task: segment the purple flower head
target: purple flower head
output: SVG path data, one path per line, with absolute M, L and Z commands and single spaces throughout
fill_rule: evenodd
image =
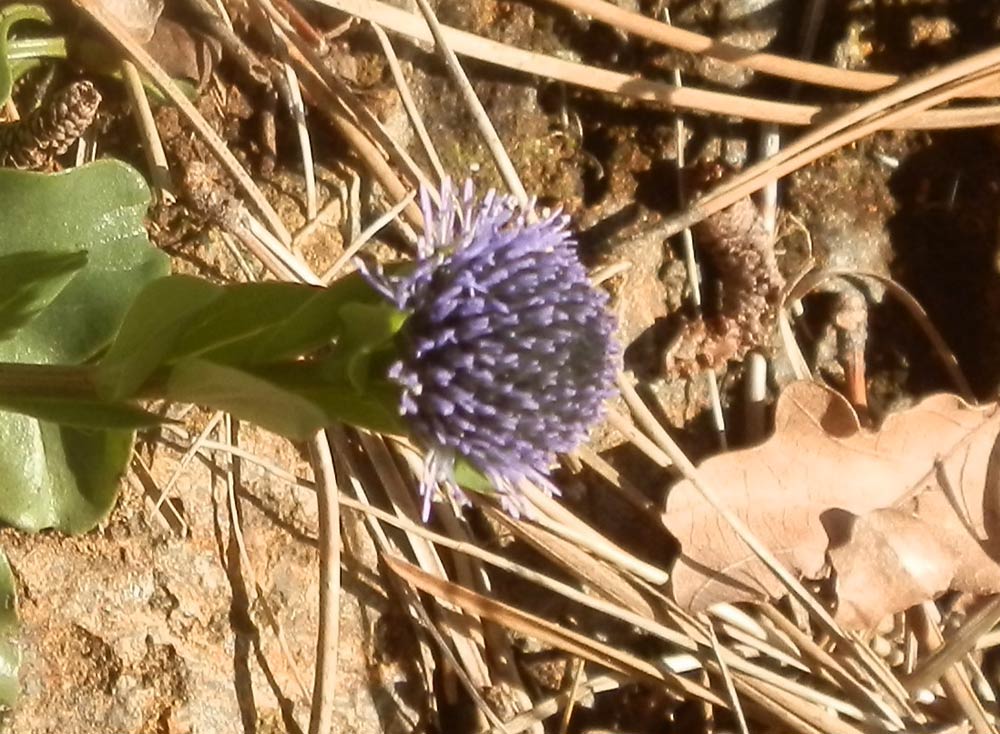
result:
M 409 315 L 398 337 L 399 358 L 388 374 L 401 388 L 400 412 L 428 454 L 422 490 L 424 518 L 428 516 L 434 485 L 441 480 L 455 493 L 454 462 L 462 457 L 491 482 L 506 510 L 516 515 L 523 506 L 518 487 L 525 479 L 552 493 L 557 491 L 547 476 L 556 454 L 576 448 L 601 416 L 603 403 L 613 392 L 618 352 L 613 336 L 615 324 L 607 309 L 607 295 L 592 286 L 577 256 L 575 241 L 567 228 L 568 217 L 558 212 L 539 221 L 529 222 L 529 213 L 514 200 L 489 191 L 481 201 L 474 201 L 471 182 L 466 183 L 459 199 L 446 181 L 439 206 L 433 205 L 426 190 L 420 192 L 426 233 L 420 241 L 416 266 L 403 277 L 369 273 L 371 283 L 398 308 Z

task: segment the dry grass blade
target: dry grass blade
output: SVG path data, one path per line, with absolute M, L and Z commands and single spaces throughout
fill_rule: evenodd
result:
M 666 585 L 670 576 L 662 569 L 638 558 L 600 533 L 550 496 L 533 486 L 526 484 L 523 489 L 525 495 L 541 513 L 534 521 L 558 535 L 585 548 L 597 557 L 633 574 L 646 582 L 655 586 Z
M 370 138 L 370 144 L 359 148 L 358 154 L 390 195 L 402 186 L 401 180 L 390 168 L 378 165 L 382 157 L 425 186 L 430 186 L 430 178 L 416 163 L 407 150 L 394 135 L 389 134 L 367 105 L 332 70 L 329 65 L 287 19 L 276 11 L 270 0 L 254 0 L 273 24 L 277 35 L 286 42 L 290 41 L 294 46 L 294 52 L 290 52 L 290 60 L 297 66 L 301 62 L 323 82 L 333 104 L 325 106 L 323 110 L 350 141 L 351 125 Z M 369 146 L 375 151 L 376 159 L 368 160 L 365 156 L 370 153 Z M 412 222 L 415 226 L 419 224 L 417 220 Z
M 591 594 L 587 594 L 556 580 L 471 544 L 458 541 L 372 507 L 360 504 L 343 497 L 342 504 L 378 518 L 383 522 L 428 539 L 437 544 L 474 557 L 523 578 L 579 604 L 634 626 L 650 634 L 685 650 L 699 651 L 699 643 L 655 621 L 613 603 L 604 601 Z M 796 696 L 861 720 L 867 718 L 860 709 L 837 699 L 815 692 L 808 686 L 784 680 L 781 676 L 753 663 L 720 646 L 720 654 L 732 669 L 741 671 L 754 678 L 771 682 Z M 703 645 L 708 645 L 708 632 L 704 631 L 697 634 Z M 886 718 L 892 720 L 890 713 Z
M 569 689 L 570 695 L 562 716 L 559 727 L 559 734 L 568 734 L 571 719 L 574 711 L 577 698 L 577 693 L 580 688 L 581 680 L 584 676 L 585 662 L 581 659 L 575 659 L 573 666 L 573 671 L 571 679 L 571 684 Z
M 682 213 L 668 218 L 647 233 L 646 237 L 666 239 L 739 201 L 759 190 L 769 182 L 780 178 L 812 162 L 877 130 L 888 129 L 894 124 L 956 97 L 961 92 L 976 88 L 983 83 L 983 77 L 1000 67 L 1000 48 L 993 48 L 950 64 L 912 81 L 898 86 L 808 132 L 779 153 L 746 169 L 711 191 Z
M 412 126 L 422 147 L 437 175 L 440 183 L 447 175 L 436 149 L 423 121 L 401 67 L 398 58 L 387 34 L 376 24 L 371 25 L 385 56 L 405 110 Z
M 679 89 L 670 85 L 516 48 L 466 32 L 443 26 L 443 34 L 456 53 L 510 69 L 638 100 L 664 103 L 674 108 L 793 125 L 809 125 L 830 112 L 824 108 L 708 91 L 689 87 Z M 376 0 L 313 0 L 319 4 L 337 9 L 419 41 L 432 41 L 430 34 L 420 17 Z M 984 105 L 976 107 L 930 111 L 893 121 L 905 129 L 939 129 L 955 127 L 986 126 L 1000 124 L 1000 105 Z M 955 97 L 979 89 L 978 85 L 958 90 Z
M 646 661 L 608 645 L 596 641 L 508 605 L 491 599 L 426 573 L 415 566 L 396 557 L 386 556 L 385 561 L 393 572 L 422 591 L 440 599 L 445 599 L 469 613 L 498 623 L 513 631 L 529 636 L 614 671 L 638 676 L 646 680 L 664 684 L 671 690 L 686 699 L 697 698 L 715 705 L 727 707 L 725 700 L 702 686 L 670 672 L 666 672 Z
M 900 284 L 891 278 L 877 273 L 857 270 L 833 268 L 813 271 L 807 274 L 796 283 L 789 296 L 792 300 L 800 298 L 826 280 L 832 278 L 840 277 L 850 280 L 874 280 L 882 285 L 904 306 L 931 344 L 942 365 L 953 381 L 958 391 L 967 402 L 976 403 L 976 397 L 967 379 L 961 369 L 957 358 L 916 298 Z
M 470 555 L 523 578 L 579 604 L 631 625 L 669 643 L 677 645 L 680 649 L 703 653 L 699 645 L 708 646 L 708 634 L 695 620 L 690 621 L 702 630 L 695 633 L 700 643 L 657 622 L 613 603 L 604 601 L 591 594 L 584 593 L 563 583 L 470 544 L 457 541 L 405 520 L 393 517 L 375 508 L 357 505 L 354 501 L 344 498 L 342 503 L 378 518 L 382 521 L 428 539 L 439 545 Z M 764 667 L 752 663 L 728 649 L 720 647 L 718 651 L 730 668 L 762 681 L 768 681 L 774 686 L 803 701 L 828 708 L 856 719 L 873 723 L 880 719 L 865 714 L 863 710 L 844 701 L 816 691 L 811 686 L 786 679 Z M 697 669 L 700 665 L 691 665 L 679 659 L 666 665 L 671 669 L 682 662 L 685 670 Z M 897 720 L 894 714 L 882 712 L 882 707 L 876 706 L 885 721 Z
M 768 363 L 766 358 L 755 350 L 749 354 L 745 361 L 744 396 L 745 405 L 744 416 L 744 432 L 746 441 L 752 444 L 764 439 L 767 431 L 767 383 Z
M 492 508 L 485 508 L 492 519 L 506 526 L 514 535 L 519 536 L 553 561 L 575 575 L 583 584 L 608 599 L 614 601 L 636 613 L 652 619 L 654 614 L 651 606 L 643 597 L 620 573 L 617 569 L 593 558 L 575 544 L 565 540 L 529 522 L 514 521 L 504 514 Z
M 469 543 L 459 541 L 432 531 L 421 525 L 392 515 L 374 507 L 343 496 L 341 504 L 377 519 L 381 522 L 417 536 L 428 539 L 438 545 L 473 557 L 526 580 L 581 605 L 633 625 L 654 636 L 687 651 L 694 652 L 698 650 L 697 643 L 685 635 L 662 624 L 620 606 L 585 593 L 569 585 Z M 730 665 L 739 665 L 729 658 Z
M 390 153 L 415 175 L 418 181 L 426 181 L 426 177 L 413 162 L 380 127 L 367 108 L 360 104 L 339 80 L 330 72 L 325 63 L 310 46 L 273 7 L 269 0 L 254 0 L 274 26 L 274 32 L 285 41 L 290 63 L 298 75 L 303 88 L 355 152 L 392 200 L 403 200 L 412 186 L 399 177 L 386 159 Z M 404 209 L 403 215 L 411 225 L 418 227 L 422 226 L 422 216 L 418 207 L 412 205 Z M 375 135 L 379 138 L 383 148 L 373 139 Z M 362 121 L 367 122 L 367 129 L 362 128 Z
M 805 673 L 809 673 L 811 668 L 796 657 L 796 651 L 788 652 L 784 649 L 774 645 L 765 639 L 748 633 L 744 629 L 725 623 L 719 624 L 719 629 L 730 637 L 735 647 L 748 657 L 765 657 L 791 669 L 797 669 Z M 714 633 L 714 628 L 706 625 L 707 632 Z
M 339 489 L 327 436 L 321 432 L 309 442 L 310 457 L 315 473 L 319 523 L 319 612 L 320 620 L 309 728 L 309 734 L 328 734 L 332 727 L 332 719 L 335 703 L 338 664 L 340 597 L 340 562 L 341 552 L 339 508 Z
M 607 421 L 626 439 L 662 468 L 670 467 L 672 463 L 669 457 L 652 441 L 635 426 L 626 416 L 611 407 L 607 414 Z M 637 416 L 636 421 L 642 426 L 646 416 Z
M 780 341 L 793 373 L 797 380 L 812 380 L 812 373 L 804 354 L 797 340 L 792 323 L 792 318 L 795 307 L 799 306 L 790 295 L 806 277 L 807 278 L 815 267 L 815 260 L 810 256 L 798 274 L 789 279 L 781 296 L 778 319 L 778 329 Z M 808 238 L 808 231 L 804 230 Z
M 330 48 L 327 42 L 327 35 L 335 38 L 337 31 L 325 35 L 318 31 L 300 12 L 297 7 L 288 0 L 276 0 L 275 5 L 279 7 L 288 20 L 290 26 L 315 48 L 318 53 L 326 54 Z
M 959 713 L 964 714 L 976 734 L 997 734 L 997 729 L 991 722 L 981 702 L 976 695 L 970 680 L 961 662 L 957 661 L 943 672 L 941 684 L 951 703 Z M 944 643 L 938 624 L 939 612 L 932 602 L 926 602 L 912 610 L 919 637 L 924 648 L 933 652 Z
M 771 605 L 761 605 L 761 610 L 777 629 L 784 633 L 801 652 L 804 660 L 811 664 L 814 669 L 820 671 L 836 683 L 844 690 L 855 698 L 868 701 L 874 708 L 891 721 L 895 715 L 890 706 L 879 696 L 864 685 L 831 655 Z
M 417 494 L 403 477 L 383 439 L 366 432 L 360 432 L 360 438 L 362 447 L 373 465 L 398 515 L 412 519 L 421 516 L 415 501 Z M 492 685 L 492 678 L 489 666 L 483 655 L 483 632 L 480 624 L 470 619 L 470 623 L 462 630 L 448 629 L 450 638 L 458 656 L 476 688 L 482 690 Z M 417 534 L 407 532 L 406 539 L 412 553 L 423 570 L 441 578 L 449 578 L 445 563 L 436 549 Z
M 346 496 L 340 497 L 341 506 L 361 511 L 370 534 L 382 553 L 396 552 L 395 544 L 391 541 L 382 525 L 383 523 L 406 522 L 372 506 L 354 454 L 344 427 L 335 424 L 326 432 L 338 465 L 344 468 L 346 482 L 351 488 L 357 500 Z M 415 636 L 419 652 L 419 668 L 423 674 L 422 684 L 426 693 L 432 691 L 435 660 L 421 625 L 426 616 L 426 610 L 422 610 L 422 602 L 407 585 L 403 584 L 394 576 L 387 576 L 388 586 L 399 593 L 399 598 L 405 602 L 415 596 L 415 606 L 405 608 L 408 612 L 407 617 Z M 440 645 L 444 645 L 443 653 L 453 661 L 454 657 L 435 628 L 426 632 Z
M 429 635 L 449 665 L 448 673 L 457 676 L 474 702 L 493 726 L 503 730 L 503 723 L 483 698 L 482 687 L 476 685 L 456 651 L 438 628 L 415 589 L 397 577 L 393 575 L 388 577 L 391 585 L 411 614 L 410 619 L 417 633 L 425 677 L 424 686 L 429 695 L 434 689 L 433 673 L 436 665 L 431 649 L 424 643 L 424 635 Z M 340 499 L 343 506 L 350 506 L 363 512 L 372 535 L 379 547 L 383 558 L 398 555 L 401 551 L 397 544 L 389 538 L 381 523 L 399 527 L 406 532 L 407 540 L 412 543 L 414 538 L 426 537 L 427 531 L 421 526 L 377 509 L 371 506 L 363 484 L 360 479 L 343 429 L 334 426 L 329 432 L 332 446 L 338 456 L 348 468 L 351 485 L 360 501 L 354 502 L 345 497 Z M 447 633 L 460 652 L 467 639 L 461 632 L 448 628 Z M 385 457 L 374 457 L 373 463 L 376 469 Z
M 641 491 L 625 478 L 619 470 L 601 457 L 598 453 L 589 447 L 584 446 L 575 451 L 581 461 L 610 484 L 637 509 L 649 515 L 654 513 L 659 514 L 659 510 L 654 502 L 644 495 Z
M 497 699 L 507 698 L 503 708 L 518 711 L 530 710 L 532 701 L 517 663 L 517 658 L 510 638 L 504 629 L 487 621 L 482 626 L 487 660 L 496 681 Z M 494 589 L 494 582 L 483 563 L 471 556 L 453 552 L 450 559 L 456 572 L 457 582 L 468 588 L 474 588 L 488 594 Z M 471 528 L 454 504 L 449 503 L 436 514 L 447 535 L 461 542 L 472 542 Z M 540 724 L 531 728 L 530 734 L 545 734 Z
M 277 617 L 260 583 L 248 551 L 242 529 L 237 489 L 238 459 L 232 456 L 224 472 L 231 533 L 237 547 L 239 563 L 236 569 L 230 569 L 247 576 L 254 591 L 255 601 L 259 604 L 274 632 L 283 656 L 288 664 L 299 690 L 305 695 L 306 688 Z M 221 428 L 227 445 L 236 445 L 236 423 L 227 415 Z
M 374 236 L 398 217 L 414 200 L 417 192 L 412 192 L 403 199 L 381 215 L 367 227 L 345 248 L 343 252 L 331 266 L 321 277 L 323 282 L 330 283 L 341 271 L 346 265 Z
M 282 66 L 289 90 L 289 102 L 290 112 L 295 124 L 305 179 L 306 195 L 306 218 L 309 223 L 317 218 L 318 211 L 317 192 L 314 159 L 310 135 L 306 121 L 306 112 L 297 76 L 292 66 L 285 62 Z
M 176 468 L 171 474 L 162 489 L 158 505 L 170 496 L 176 484 L 187 470 L 189 464 L 202 448 L 208 445 L 208 439 L 224 419 L 225 414 L 221 412 L 215 412 L 202 430 L 186 449 L 178 462 Z
M 741 734 L 749 734 L 747 723 L 732 677 L 721 653 L 721 649 L 715 632 L 711 624 L 707 624 L 712 650 L 715 656 L 731 707 L 737 720 L 738 727 Z
M 900 77 L 892 74 L 844 69 L 767 53 L 755 52 L 676 27 L 619 7 L 605 0 L 547 0 L 547 2 L 583 13 L 611 26 L 646 39 L 672 48 L 721 60 L 739 67 L 807 84 L 864 92 L 884 89 L 898 82 Z M 980 90 L 975 96 L 993 97 L 999 91 L 995 88 Z
M 690 294 L 695 317 L 702 318 L 701 273 L 695 253 L 694 237 L 690 228 L 686 228 L 680 233 L 682 249 Z M 677 190 L 677 204 L 682 209 L 687 206 L 685 190 L 684 173 L 686 166 L 686 146 L 685 121 L 683 115 L 677 114 L 674 123 L 674 134 L 676 150 L 675 171 L 675 179 Z M 728 444 L 724 414 L 722 407 L 717 375 L 714 370 L 705 370 L 704 375 L 708 385 L 711 410 L 721 450 L 725 450 Z M 675 68 L 671 71 L 675 87 L 683 88 L 683 80 L 680 70 Z M 664 9 L 664 14 L 669 24 L 669 11 Z
M 211 201 L 223 202 L 226 208 L 232 215 L 216 216 L 217 223 L 222 229 L 224 235 L 230 235 L 239 241 L 243 247 L 256 257 L 266 270 L 280 278 L 291 281 L 298 281 L 318 285 L 319 281 L 309 268 L 294 253 L 275 238 L 273 234 L 254 218 L 242 203 L 220 188 L 196 189 L 198 178 L 188 175 L 188 196 L 204 197 L 211 207 Z M 206 213 L 215 214 L 219 213 L 208 207 Z M 194 168 L 193 163 L 189 168 L 189 174 Z
M 633 268 L 632 264 L 626 261 L 616 261 L 605 265 L 597 266 L 590 271 L 589 277 L 592 283 L 596 286 L 602 285 L 605 282 L 619 275 L 629 272 Z
M 469 33 L 445 26 L 441 32 L 456 53 L 508 68 L 601 91 L 623 95 L 636 99 L 662 102 L 675 108 L 801 125 L 808 124 L 820 108 L 771 101 L 688 88 L 678 89 L 672 86 L 516 48 Z M 418 16 L 374 0 L 314 0 L 320 4 L 335 8 L 416 40 L 432 41 L 431 35 Z
M 122 70 L 124 81 L 131 100 L 133 112 L 141 138 L 151 181 L 159 198 L 168 203 L 173 200 L 174 191 L 166 156 L 140 76 L 134 64 L 129 61 L 122 61 Z
M 274 463 L 253 453 L 238 447 L 212 440 L 201 441 L 201 449 L 225 453 L 239 458 L 243 461 L 254 465 L 278 479 L 292 486 L 304 488 L 315 491 L 316 483 L 312 480 L 297 476 Z
M 201 114 L 157 63 L 144 49 L 97 0 L 73 0 L 77 5 L 96 23 L 112 36 L 139 69 L 152 78 L 159 88 L 179 109 L 194 127 L 217 160 L 233 178 L 259 213 L 263 216 L 272 232 L 286 245 L 291 242 L 291 236 L 281 219 L 245 170 L 229 150 L 225 143 L 203 118 Z
M 603 675 L 592 677 L 581 684 L 578 690 L 562 692 L 538 702 L 531 710 L 518 715 L 504 724 L 504 731 L 508 734 L 520 734 L 533 726 L 558 713 L 563 706 L 568 707 L 572 701 L 574 696 L 581 697 L 590 694 L 596 694 L 618 689 L 621 685 L 617 678 L 622 676 Z M 498 729 L 492 729 L 481 734 L 503 734 Z
M 786 727 L 797 734 L 862 734 L 864 730 L 851 725 L 816 705 L 806 703 L 789 694 L 780 687 L 758 680 L 739 675 L 734 677 L 735 689 L 746 698 L 748 704 L 759 711 L 763 718 L 773 719 L 779 727 Z
M 434 39 L 435 46 L 442 57 L 449 73 L 457 87 L 464 102 L 475 122 L 481 136 L 508 188 L 525 208 L 529 202 L 529 197 L 511 160 L 496 130 L 467 77 L 457 57 L 448 44 L 441 27 L 432 9 L 426 0 L 416 0 Z
M 914 671 L 904 679 L 904 684 L 908 690 L 912 692 L 929 686 L 941 678 L 948 669 L 971 651 L 975 649 L 980 638 L 994 627 L 1000 619 L 1000 597 L 994 597 L 988 602 L 970 619 L 965 622 L 948 640 L 932 651 L 930 655 L 922 660 Z
M 166 495 L 158 485 L 152 476 L 149 468 L 138 454 L 133 452 L 128 478 L 131 483 L 145 495 L 147 504 L 166 529 L 181 538 L 187 537 L 189 533 L 189 525 L 173 502 L 164 502 Z M 169 512 L 165 511 L 164 507 L 168 508 Z

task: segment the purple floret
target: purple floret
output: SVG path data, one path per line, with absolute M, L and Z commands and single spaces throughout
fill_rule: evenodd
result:
M 516 515 L 523 504 L 517 486 L 525 479 L 553 494 L 557 491 L 547 476 L 556 454 L 576 449 L 602 415 L 603 402 L 613 393 L 618 353 L 613 336 L 615 324 L 607 309 L 607 294 L 593 287 L 578 259 L 567 216 L 557 213 L 531 224 L 515 200 L 488 192 L 481 202 L 474 202 L 471 183 L 467 181 L 459 203 L 448 182 L 442 187 L 440 208 L 432 204 L 426 191 L 421 191 L 425 230 L 414 269 L 401 278 L 371 273 L 372 285 L 409 316 L 399 336 L 400 357 L 388 374 L 402 389 L 400 409 L 418 442 L 429 452 L 423 485 L 423 516 L 427 518 L 434 486 L 441 479 L 454 491 L 453 469 L 456 458 L 463 457 L 491 481 L 506 509 Z

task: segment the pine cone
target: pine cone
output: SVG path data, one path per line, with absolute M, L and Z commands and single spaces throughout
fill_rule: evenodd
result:
M 90 81 L 77 81 L 60 90 L 40 106 L 18 121 L 0 126 L 0 165 L 24 169 L 37 169 L 46 167 L 56 157 L 66 152 L 80 137 L 92 123 L 101 100 L 101 95 Z

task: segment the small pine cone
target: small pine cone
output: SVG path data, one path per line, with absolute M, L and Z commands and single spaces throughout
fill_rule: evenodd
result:
M 0 165 L 23 169 L 39 169 L 48 166 L 54 158 L 66 152 L 92 123 L 101 100 L 101 95 L 90 81 L 77 81 L 57 92 L 40 106 L 18 121 L 0 126 Z

